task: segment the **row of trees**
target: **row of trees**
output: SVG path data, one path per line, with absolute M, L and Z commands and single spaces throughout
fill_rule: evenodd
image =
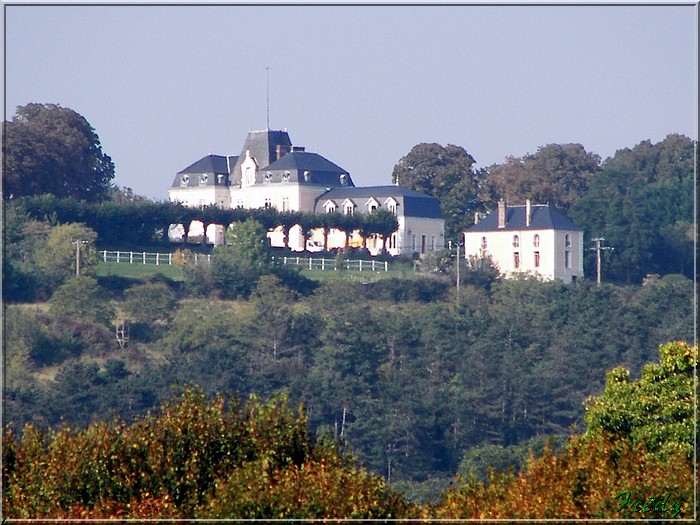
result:
M 548 203 L 571 218 L 585 230 L 586 238 L 603 237 L 615 248 L 603 270 L 608 278 L 638 283 L 648 273 L 682 273 L 692 278 L 694 230 L 694 174 L 697 168 L 695 141 L 681 135 L 670 134 L 661 142 L 644 141 L 632 148 L 619 149 L 613 157 L 603 160 L 579 144 L 549 144 L 521 157 L 507 157 L 503 163 L 476 169 L 476 159 L 461 146 L 424 143 L 417 145 L 395 165 L 392 182 L 439 198 L 446 224 L 446 238 L 459 242 L 461 234 L 472 222 L 475 213 L 483 214 L 494 209 L 499 198 L 517 204 L 529 199 L 537 203 Z M 45 194 L 94 202 L 112 199 L 112 204 L 89 211 L 75 209 L 78 205 L 45 203 L 45 212 L 49 215 L 55 211 L 61 222 L 83 222 L 98 232 L 101 242 L 108 244 L 127 242 L 141 244 L 153 242 L 154 232 L 166 232 L 169 224 L 189 225 L 193 219 L 206 223 L 228 224 L 241 219 L 236 212 L 229 210 L 199 210 L 195 213 L 172 205 L 156 205 L 119 191 L 112 185 L 114 167 L 109 157 L 102 152 L 98 136 L 86 120 L 74 111 L 54 104 L 29 104 L 18 108 L 12 122 L 6 122 L 3 144 L 3 199 Z M 334 217 L 331 224 L 305 215 L 285 214 L 270 220 L 264 211 L 254 216 L 267 227 L 301 225 L 302 229 L 338 227 L 345 231 L 363 230 L 360 224 L 343 225 L 344 217 Z M 383 224 L 364 233 L 383 235 L 388 231 L 388 218 Z M 593 274 L 594 254 L 587 251 L 587 273 Z
M 580 519 L 626 518 L 687 519 L 694 515 L 693 468 L 693 379 L 697 364 L 697 349 L 679 341 L 661 346 L 659 364 L 646 364 L 640 381 L 630 382 L 628 370 L 610 370 L 604 395 L 589 400 L 585 433 L 571 437 L 558 454 L 548 448 L 538 457 L 531 457 L 520 474 L 491 472 L 486 483 L 470 475 L 455 481 L 438 504 L 416 505 L 390 489 L 382 478 L 363 469 L 329 435 L 314 437 L 309 432 L 308 407 L 291 410 L 284 395 L 263 403 L 253 396 L 248 402 L 219 395 L 207 399 L 201 390 L 187 389 L 178 401 L 165 403 L 160 410 L 128 425 L 121 421 L 94 423 L 81 431 L 65 427 L 43 431 L 29 425 L 19 438 L 11 430 L 3 436 L 3 509 L 5 518 L 177 519 L 208 518 L 247 519 Z
M 602 236 L 615 250 L 607 256 L 604 272 L 606 278 L 629 282 L 639 282 L 649 273 L 681 273 L 693 278 L 694 214 L 694 175 L 697 171 L 696 143 L 683 135 L 671 134 L 659 143 L 644 141 L 632 148 L 621 149 L 605 161 L 579 144 L 551 144 L 540 147 L 534 154 L 507 158 L 503 163 L 480 169 L 474 168 L 475 160 L 464 148 L 451 145 L 419 144 L 397 163 L 392 174 L 395 183 L 435 196 L 440 200 L 444 217 L 447 238 L 458 240 L 461 233 L 471 225 L 475 213 L 482 214 L 495 209 L 497 201 L 502 199 L 512 204 L 523 204 L 527 198 L 536 203 L 548 203 L 584 229 L 586 240 Z M 594 274 L 594 254 L 587 250 L 586 273 Z

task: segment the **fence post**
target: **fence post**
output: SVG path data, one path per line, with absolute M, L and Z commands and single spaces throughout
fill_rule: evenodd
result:
M 146 263 L 146 252 L 143 252 L 142 255 L 142 259 L 144 266 Z
M 119 263 L 120 261 L 120 253 L 118 250 L 116 253 L 116 262 Z
M 388 261 L 384 261 L 384 271 L 387 272 L 388 272 Z
M 103 262 L 107 263 L 107 252 L 105 249 L 103 252 Z
M 321 261 L 321 270 L 324 271 L 325 271 L 325 258 L 322 258 Z
M 168 256 L 168 265 L 172 265 L 172 253 L 169 253 Z
M 129 254 L 129 263 L 132 264 L 133 264 L 133 252 L 130 251 Z
M 159 252 L 156 252 L 156 266 L 160 265 L 159 264 Z
M 372 272 L 376 271 L 375 270 L 375 262 L 377 262 L 373 259 L 372 259 L 371 263 L 372 268 Z
M 362 261 L 360 258 L 359 263 L 359 270 L 361 273 L 362 269 Z

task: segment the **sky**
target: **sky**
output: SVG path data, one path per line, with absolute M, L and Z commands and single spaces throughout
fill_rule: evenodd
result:
M 698 6 L 682 5 L 339 5 L 4 5 L 5 120 L 11 120 L 17 107 L 29 103 L 55 103 L 83 114 L 99 136 L 103 150 L 115 162 L 115 184 L 152 199 L 165 200 L 176 173 L 208 154 L 239 155 L 248 131 L 267 128 L 274 129 L 287 129 L 294 144 L 320 154 L 349 172 L 357 186 L 390 185 L 394 165 L 418 143 L 452 144 L 464 147 L 480 168 L 503 162 L 509 156 L 521 157 L 551 143 L 579 143 L 604 159 L 647 139 L 657 143 L 672 132 L 698 139 Z

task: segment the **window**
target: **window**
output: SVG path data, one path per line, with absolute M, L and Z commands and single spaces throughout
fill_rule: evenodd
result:
M 432 236 L 431 237 L 431 246 L 430 250 L 433 251 L 435 251 L 436 247 L 436 239 L 434 235 Z
M 519 247 L 519 237 L 518 235 L 514 235 L 513 238 L 513 247 Z
M 264 181 L 267 183 L 271 182 L 272 178 L 272 174 L 269 172 L 267 173 L 266 173 L 264 177 Z
M 416 250 L 417 244 L 417 239 L 416 235 L 413 235 L 412 238 L 412 249 L 415 253 Z
M 217 176 L 217 180 L 219 185 L 222 185 L 224 181 L 224 175 L 222 174 L 218 174 Z
M 204 174 L 200 175 L 200 185 L 206 185 L 208 181 L 208 174 Z
M 265 198 L 264 204 L 264 208 L 268 208 L 272 207 L 272 203 L 271 198 Z
M 533 239 L 533 243 L 534 247 L 539 247 L 540 245 L 540 236 L 537 234 L 535 234 Z
M 421 253 L 425 253 L 426 251 L 426 235 L 422 235 L 421 238 Z
M 244 208 L 244 202 L 242 200 L 238 200 L 236 203 L 236 208 L 240 209 Z
M 567 250 L 566 252 L 565 250 L 565 267 L 566 269 L 570 269 L 571 267 L 571 252 Z
M 514 252 L 513 263 L 514 269 L 519 269 L 520 267 L 520 256 L 519 252 Z
M 486 249 L 488 245 L 487 243 L 487 239 L 484 235 L 481 240 L 481 246 L 482 250 L 484 250 Z
M 181 183 L 180 181 L 181 186 L 187 186 L 189 182 L 189 176 L 187 175 L 182 175 L 181 178 Z
M 398 204 L 396 200 L 394 198 L 390 197 L 384 202 L 385 207 L 392 213 L 392 214 L 397 215 L 397 208 Z
M 569 248 L 570 246 L 571 248 L 571 234 L 566 233 L 568 234 L 565 235 L 565 247 Z
M 350 203 L 346 203 L 344 209 L 345 216 L 346 215 L 354 215 L 354 212 L 356 207 L 354 204 Z
M 534 264 L 535 268 L 539 268 L 540 266 L 540 253 L 541 252 L 538 251 L 534 252 Z
M 289 172 L 285 172 L 282 177 L 282 181 L 286 183 L 290 181 L 290 174 Z
M 283 197 L 282 200 L 282 211 L 285 212 L 289 211 L 289 198 L 287 197 Z

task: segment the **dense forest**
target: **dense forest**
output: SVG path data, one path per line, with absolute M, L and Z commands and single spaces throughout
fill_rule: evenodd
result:
M 3 497 L 23 516 L 93 516 L 163 517 L 211 516 L 202 509 L 220 509 L 218 516 L 286 516 L 431 517 L 558 516 L 552 506 L 544 516 L 524 503 L 544 496 L 534 488 L 546 477 L 559 481 L 560 498 L 586 494 L 594 508 L 568 508 L 567 516 L 597 517 L 611 515 L 592 457 L 607 469 L 618 461 L 629 470 L 615 474 L 631 484 L 645 468 L 655 481 L 639 489 L 649 498 L 662 488 L 687 497 L 687 435 L 672 425 L 665 435 L 646 420 L 662 387 L 683 393 L 693 362 L 686 344 L 694 342 L 694 141 L 675 134 L 656 144 L 646 140 L 605 160 L 575 144 L 542 146 L 537 152 L 477 171 L 474 158 L 461 147 L 420 144 L 396 164 L 393 181 L 438 197 L 445 216 L 447 233 L 454 241 L 477 213 L 489 212 L 499 199 L 548 201 L 585 230 L 586 239 L 603 235 L 614 250 L 606 252 L 602 286 L 585 279 L 571 285 L 528 278 L 503 280 L 488 260 L 455 262 L 447 250 L 408 263 L 406 271 L 392 279 L 360 280 L 339 274 L 337 279 L 311 280 L 303 272 L 277 266 L 264 236 L 274 226 L 329 227 L 347 219 L 267 210 L 192 209 L 146 200 L 111 185 L 115 170 L 89 123 L 68 109 L 30 104 L 6 128 L 3 209 L 4 488 Z M 97 248 L 175 250 L 185 281 L 158 275 L 136 279 L 97 275 Z M 192 222 L 230 224 L 224 246 L 210 247 L 191 237 L 183 246 L 166 244 L 169 224 Z M 687 399 L 679 394 L 656 422 L 688 426 Z M 196 468 L 182 458 L 185 444 L 210 462 L 234 454 L 217 479 L 210 463 Z M 356 506 L 323 507 L 321 493 L 358 496 Z M 82 479 L 91 457 L 117 482 Z M 65 461 L 79 472 L 62 486 L 50 478 Z M 373 224 L 345 223 L 342 228 L 382 232 L 394 226 L 385 220 Z M 48 136 L 51 147 L 41 163 L 32 161 L 36 146 Z M 189 255 L 199 250 L 211 254 L 211 264 L 193 264 Z M 118 345 L 114 328 L 128 326 L 130 341 Z M 142 442 L 131 454 L 122 453 L 126 438 Z M 143 504 L 143 516 L 127 509 L 132 497 Z M 302 472 L 313 472 L 320 485 L 304 484 Z M 593 275 L 593 251 L 587 251 L 586 274 Z M 262 490 L 260 472 L 269 473 L 269 493 Z M 176 470 L 171 478 L 157 473 L 165 464 Z M 144 476 L 143 484 L 123 483 L 136 473 Z M 37 471 L 41 455 L 54 470 Z M 223 432 L 217 436 L 202 431 L 210 423 Z M 222 487 L 215 506 L 208 506 L 215 487 Z M 678 443 L 677 449 L 660 451 L 660 442 Z M 118 452 L 108 460 L 98 456 L 110 447 Z M 193 426 L 170 427 L 180 417 Z M 81 446 L 97 456 L 74 455 Z M 677 474 L 682 481 L 674 489 L 668 480 Z M 47 484 L 37 493 L 31 481 Z M 240 437 L 240 450 L 229 444 Z M 466 482 L 454 485 L 456 473 Z
M 414 504 L 391 488 L 383 478 L 356 466 L 356 461 L 333 440 L 310 436 L 304 406 L 292 411 L 285 395 L 263 402 L 253 396 L 245 403 L 234 397 L 207 398 L 199 389 L 191 389 L 130 425 L 120 421 L 93 423 L 85 429 L 67 428 L 44 430 L 28 425 L 20 437 L 10 430 L 3 437 L 3 518 L 160 519 L 224 518 L 229 519 L 482 519 L 527 518 L 531 519 L 652 518 L 687 520 L 698 513 L 693 491 L 694 428 L 693 389 L 698 349 L 675 341 L 659 347 L 659 362 L 646 365 L 639 380 L 631 381 L 628 370 L 618 367 L 608 372 L 604 395 L 587 399 L 586 431 L 569 438 L 557 454 L 548 444 L 540 456 L 530 457 L 521 473 L 489 473 L 486 483 L 471 475 L 457 478 L 438 503 Z

